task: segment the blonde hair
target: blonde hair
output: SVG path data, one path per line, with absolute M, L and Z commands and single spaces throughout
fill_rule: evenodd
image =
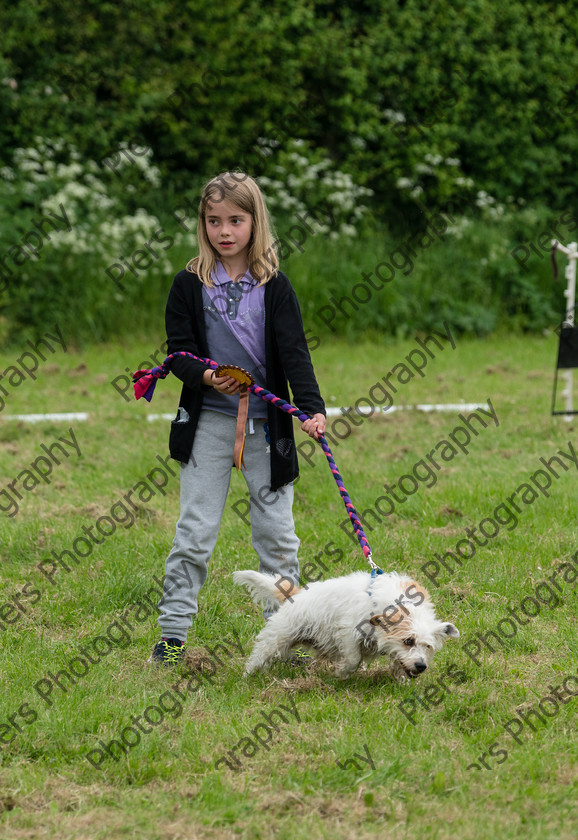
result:
M 214 285 L 211 275 L 216 266 L 218 255 L 211 245 L 207 235 L 205 219 L 207 205 L 209 201 L 217 203 L 227 200 L 252 216 L 252 230 L 248 253 L 249 268 L 253 277 L 262 285 L 270 280 L 277 271 L 279 265 L 272 225 L 264 198 L 259 187 L 253 178 L 244 173 L 225 172 L 207 182 L 203 189 L 199 205 L 197 232 L 199 255 L 187 262 L 186 269 L 197 274 L 203 284 L 210 287 Z

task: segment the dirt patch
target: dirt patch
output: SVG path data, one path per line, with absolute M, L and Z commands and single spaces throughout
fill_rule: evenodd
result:
M 449 523 L 444 526 L 440 527 L 429 527 L 429 533 L 434 534 L 445 536 L 456 536 L 463 532 L 452 524 Z
M 446 505 L 442 507 L 440 511 L 440 515 L 445 517 L 448 516 L 458 517 L 462 518 L 464 514 L 458 509 Z

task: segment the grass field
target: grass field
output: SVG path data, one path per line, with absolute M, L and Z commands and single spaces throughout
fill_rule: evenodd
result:
M 420 375 L 396 384 L 395 405 L 491 401 L 499 425 L 488 415 L 466 446 L 429 475 L 418 464 L 463 423 L 458 413 L 396 412 L 363 420 L 334 446 L 334 455 L 357 510 L 364 513 L 374 558 L 385 569 L 409 572 L 429 588 L 440 618 L 454 622 L 462 634 L 437 654 L 432 670 L 409 685 L 397 685 L 380 662 L 342 682 L 322 667 L 308 671 L 284 664 L 246 680 L 243 663 L 262 622 L 260 611 L 231 580 L 233 570 L 258 566 L 242 513 L 245 484 L 235 473 L 208 582 L 201 593 L 199 615 L 189 638 L 187 678 L 145 664 L 158 633 L 153 605 L 178 514 L 178 465 L 160 466 L 167 457 L 168 422 L 146 422 L 147 412 L 174 412 L 180 383 L 170 378 L 159 384 L 152 405 L 126 400 L 109 382 L 148 359 L 164 337 L 138 343 L 54 353 L 20 384 L 7 384 L 0 416 L 1 594 L 0 835 L 4 838 L 145 838 L 151 840 L 234 838 L 430 838 L 568 840 L 576 836 L 576 618 L 573 558 L 578 558 L 577 483 L 572 453 L 578 446 L 575 423 L 548 416 L 556 337 L 509 337 L 443 342 Z M 323 561 L 325 578 L 367 567 L 344 522 L 345 511 L 320 449 L 303 465 L 294 510 L 303 564 Z M 410 339 L 399 343 L 323 341 L 312 356 L 327 405 L 354 405 L 418 345 Z M 501 516 L 504 524 L 461 565 L 435 571 L 435 555 L 455 550 L 467 530 Z M 398 485 L 403 475 L 416 477 L 417 490 L 397 504 L 391 516 L 379 513 L 384 482 Z M 15 413 L 87 410 L 88 421 L 24 423 L 8 419 Z M 133 715 L 144 723 L 125 753 L 101 748 L 129 727 Z M 114 530 L 96 546 L 85 536 L 101 516 L 112 516 Z M 48 472 L 46 449 L 63 437 L 46 482 L 31 467 Z M 554 454 L 561 458 L 533 482 L 534 496 L 521 489 Z M 135 515 L 122 500 L 130 489 L 139 498 Z M 236 747 L 241 766 L 218 761 Z M 0 358 L 0 373 L 17 359 L 5 353 Z M 502 623 L 513 608 L 524 621 Z M 262 725 L 276 711 L 276 728 Z

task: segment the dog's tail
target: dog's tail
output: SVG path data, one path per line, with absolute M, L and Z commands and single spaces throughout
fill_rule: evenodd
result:
M 289 600 L 300 591 L 294 582 L 290 578 L 278 575 L 264 574 L 249 570 L 233 572 L 234 584 L 246 586 L 254 602 L 269 608 L 275 608 L 278 602 Z

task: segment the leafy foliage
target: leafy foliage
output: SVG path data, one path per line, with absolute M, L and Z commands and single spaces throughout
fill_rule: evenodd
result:
M 142 296 L 151 275 L 158 280 L 170 274 L 171 266 L 166 250 L 185 241 L 183 231 L 167 237 L 158 218 L 141 205 L 153 206 L 159 171 L 151 164 L 147 153 L 134 159 L 138 166 L 118 167 L 116 175 L 92 161 L 83 161 L 77 149 L 58 140 L 52 142 L 38 136 L 33 147 L 15 150 L 12 167 L 5 167 L 1 173 L 6 183 L 0 206 L 0 255 L 2 259 L 2 283 L 5 294 L 4 316 L 0 326 L 11 337 L 17 333 L 21 341 L 32 336 L 44 323 L 69 322 L 75 339 L 87 336 L 101 340 L 112 329 L 119 329 L 125 321 L 135 295 Z
M 266 4 L 228 0 L 215 7 L 198 0 L 133 0 L 127 3 L 20 0 L 0 14 L 4 40 L 0 110 L 3 146 L 8 149 L 30 143 L 42 123 L 47 135 L 63 137 L 99 160 L 119 143 L 142 139 L 152 146 L 165 172 L 195 172 L 205 176 L 240 164 L 256 170 L 263 161 L 256 147 L 258 137 L 307 139 L 375 192 L 380 214 L 400 218 L 410 209 L 399 205 L 397 179 L 410 176 L 429 154 L 461 161 L 464 174 L 492 195 L 561 202 L 575 196 L 574 180 L 568 177 L 577 140 L 572 125 L 576 97 L 569 81 L 576 77 L 578 55 L 568 34 L 565 7 L 544 0 L 531 4 L 493 0 L 389 3 L 318 2 L 298 0 L 289 7 L 279 0 Z M 444 200 L 452 184 L 439 177 L 427 195 L 434 204 Z
M 17 0 L 0 13 L 3 46 L 0 58 L 0 139 L 2 172 L 19 172 L 21 150 L 38 151 L 38 132 L 75 151 L 84 173 L 76 178 L 82 190 L 88 174 L 102 182 L 114 206 L 98 208 L 96 186 L 84 204 L 81 227 L 95 251 L 83 254 L 80 272 L 77 237 L 65 257 L 64 238 L 43 265 L 43 288 L 23 276 L 0 327 L 5 336 L 36 328 L 48 310 L 68 312 L 79 334 L 104 337 L 118 331 L 127 296 L 103 278 L 102 250 L 111 249 L 109 264 L 129 258 L 139 241 L 123 224 L 141 208 L 161 226 L 175 226 L 174 207 L 188 204 L 192 220 L 200 182 L 226 169 L 242 168 L 260 179 L 282 234 L 295 224 L 295 216 L 331 202 L 333 241 L 323 220 L 308 241 L 308 253 L 299 263 L 289 254 L 288 272 L 316 280 L 305 285 L 304 307 L 314 311 L 321 305 L 315 284 L 348 290 L 361 265 L 374 266 L 380 253 L 426 225 L 427 217 L 457 203 L 461 208 L 443 258 L 424 256 L 402 290 L 386 290 L 387 313 L 372 305 L 369 327 L 403 332 L 449 312 L 460 329 L 486 332 L 505 318 L 525 329 L 540 329 L 552 319 L 552 299 L 545 264 L 531 261 L 528 273 L 520 272 L 508 252 L 541 231 L 526 208 L 549 220 L 577 199 L 573 166 L 577 140 L 573 125 L 578 54 L 568 33 L 565 7 L 548 1 L 501 3 L 494 0 L 409 0 L 403 3 L 297 0 L 293 3 L 228 0 L 214 7 L 199 0 L 131 0 L 122 4 L 92 0 Z M 21 237 L 62 186 L 47 173 L 43 186 L 21 173 L 16 177 L 23 190 L 17 200 L 9 180 L 2 201 L 0 235 L 3 251 Z M 132 291 L 158 315 L 171 273 L 194 254 L 194 222 L 171 254 L 172 267 L 161 279 L 160 260 L 145 274 L 131 275 Z M 119 150 L 136 146 L 147 153 L 128 166 Z M 158 172 L 151 182 L 138 164 L 154 159 Z M 368 327 L 354 313 L 345 326 L 349 332 Z M 339 247 L 339 264 L 327 249 Z M 406 296 L 418 293 L 419 309 Z

